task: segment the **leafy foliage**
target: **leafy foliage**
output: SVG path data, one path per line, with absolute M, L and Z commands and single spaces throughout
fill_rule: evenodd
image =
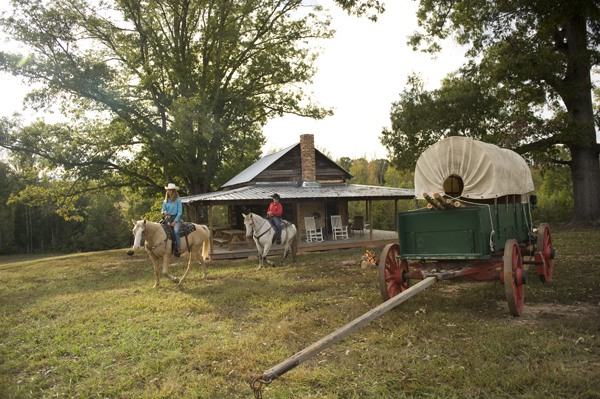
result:
M 373 21 L 377 21 L 377 14 L 383 13 L 385 10 L 385 4 L 377 0 L 334 0 L 341 8 L 348 12 L 348 14 L 353 15 L 360 16 L 358 17 L 364 16 Z
M 413 34 L 407 43 L 415 49 L 434 54 L 441 49 L 440 41 L 450 38 L 468 47 L 467 55 L 471 59 L 463 67 L 443 80 L 440 89 L 425 92 L 421 79 L 414 75 L 409 78 L 409 87 L 401 93 L 401 99 L 393 104 L 391 112 L 392 128 L 383 130 L 381 140 L 392 155 L 394 164 L 399 167 L 412 167 L 425 149 L 444 137 L 462 135 L 511 148 L 524 155 L 537 165 L 551 163 L 567 164 L 571 167 L 575 204 L 575 219 L 584 221 L 600 219 L 600 147 L 597 142 L 592 97 L 591 69 L 600 62 L 600 7 L 596 1 L 582 0 L 566 3 L 559 0 L 521 0 L 469 1 L 421 0 L 417 16 L 422 30 Z M 567 162 L 559 156 L 563 147 L 569 150 L 570 158 Z
M 39 86 L 28 95 L 28 104 L 36 108 L 48 107 L 59 101 L 62 111 L 73 120 L 68 124 L 51 126 L 38 122 L 27 128 L 5 125 L 0 136 L 0 145 L 10 150 L 41 158 L 61 171 L 63 179 L 72 183 L 75 191 L 106 187 L 129 187 L 150 197 L 161 191 L 165 181 L 177 183 L 187 195 L 209 192 L 258 159 L 264 139 L 261 130 L 269 118 L 288 113 L 319 119 L 332 113 L 316 105 L 303 91 L 301 86 L 312 79 L 318 49 L 304 44 L 305 40 L 332 37 L 327 17 L 321 17 L 319 6 L 300 13 L 301 0 L 211 0 L 207 1 L 185 0 L 114 0 L 109 2 L 13 0 L 13 13 L 0 19 L 0 24 L 6 33 L 29 51 L 28 55 L 0 51 L 0 69 Z
M 61 207 L 62 197 L 56 197 L 56 192 L 68 185 L 62 180 L 52 180 L 48 175 L 36 173 L 21 162 L 17 168 L 12 165 L 0 162 L 0 216 L 4 222 L 0 225 L 0 254 L 33 253 L 63 253 L 87 251 L 95 251 L 129 246 L 132 242 L 130 218 L 139 218 L 150 206 L 148 200 L 144 200 L 138 195 L 130 193 L 128 198 L 119 190 L 107 191 L 103 193 L 88 191 L 72 198 L 73 202 Z
M 544 170 L 540 168 L 531 171 L 536 185 L 536 192 L 538 199 L 538 204 L 537 209 L 532 212 L 535 222 L 550 222 L 554 224 L 559 224 L 567 222 L 571 217 L 573 213 L 574 202 L 571 176 L 569 168 L 563 165 L 550 168 Z

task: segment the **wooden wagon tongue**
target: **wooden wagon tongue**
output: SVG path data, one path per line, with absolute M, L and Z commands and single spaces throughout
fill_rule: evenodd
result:
M 269 384 L 276 379 L 339 341 L 370 322 L 371 321 L 389 311 L 416 294 L 436 282 L 436 277 L 428 277 L 411 287 L 337 330 L 265 372 L 261 376 L 253 378 L 251 382 L 251 388 L 253 389 L 255 398 L 262 398 L 262 387 Z

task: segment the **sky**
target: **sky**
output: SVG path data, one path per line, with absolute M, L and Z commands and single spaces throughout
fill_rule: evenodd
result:
M 324 49 L 316 64 L 318 71 L 306 91 L 313 93 L 312 98 L 325 108 L 333 108 L 334 115 L 320 121 L 289 115 L 269 121 L 263 131 L 267 141 L 263 149 L 264 153 L 285 148 L 299 142 L 301 134 L 314 134 L 315 144 L 319 149 L 326 150 L 335 160 L 342 157 L 376 159 L 386 157 L 387 151 L 380 143 L 379 138 L 383 127 L 390 125 L 389 113 L 393 102 L 399 100 L 399 95 L 405 87 L 408 75 L 412 72 L 421 73 L 429 90 L 439 87 L 441 79 L 464 63 L 464 49 L 453 42 L 446 43 L 442 52 L 434 60 L 430 55 L 412 51 L 406 44 L 408 36 L 418 29 L 416 14 L 418 2 L 410 0 L 387 0 L 386 12 L 378 17 L 378 21 L 374 23 L 367 19 L 348 15 L 330 0 L 316 0 L 332 15 L 332 26 L 337 32 L 333 39 L 322 40 L 317 44 Z M 10 75 L 2 74 L 0 78 L 3 93 L 0 97 L 0 117 L 9 116 L 18 111 L 28 119 L 43 118 L 50 124 L 60 119 L 57 115 L 43 114 L 23 109 L 22 102 L 29 88 Z M 8 0 L 0 0 L 0 12 L 8 8 Z
M 418 29 L 416 13 L 418 2 L 410 0 L 386 0 L 386 12 L 378 17 L 378 21 L 374 23 L 367 19 L 348 15 L 330 0 L 318 0 L 323 7 L 329 10 L 332 17 L 332 26 L 337 32 L 333 39 L 324 40 L 319 43 L 323 51 L 316 64 L 318 71 L 310 88 L 321 106 L 334 109 L 334 115 L 320 121 L 289 115 L 269 121 L 263 131 L 267 139 L 266 150 L 285 148 L 298 142 L 300 134 L 314 134 L 315 144 L 318 148 L 327 150 L 335 160 L 341 157 L 376 159 L 385 158 L 387 154 L 379 139 L 384 126 L 390 127 L 389 113 L 392 103 L 400 99 L 399 95 L 406 86 L 407 78 L 411 72 L 421 73 L 429 90 L 439 87 L 441 79 L 464 64 L 464 48 L 452 42 L 446 43 L 443 52 L 434 59 L 429 55 L 414 51 L 406 44 L 408 36 Z

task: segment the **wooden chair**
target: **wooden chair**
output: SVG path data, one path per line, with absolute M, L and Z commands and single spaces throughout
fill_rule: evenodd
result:
M 306 241 L 310 243 L 311 242 L 316 241 L 320 242 L 324 241 L 322 228 L 317 228 L 315 222 L 315 217 L 305 217 Z
M 363 216 L 361 215 L 356 215 L 353 222 L 351 226 L 351 233 L 353 233 L 356 231 L 358 231 L 361 237 L 364 236 L 365 231 L 364 220 Z
M 341 216 L 339 215 L 332 215 L 331 218 L 332 231 L 333 235 L 333 239 L 335 240 L 339 237 L 338 236 L 342 239 L 349 239 L 348 234 L 348 226 L 343 226 L 342 223 Z

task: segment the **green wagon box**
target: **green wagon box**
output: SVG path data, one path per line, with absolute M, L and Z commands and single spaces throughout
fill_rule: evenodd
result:
M 490 259 L 498 248 L 503 249 L 506 239 L 514 239 L 520 242 L 524 242 L 532 238 L 532 223 L 529 204 L 516 203 L 504 205 L 480 205 L 433 212 L 427 209 L 397 213 L 397 221 L 400 252 L 400 258 L 404 259 L 425 260 L 459 260 Z

